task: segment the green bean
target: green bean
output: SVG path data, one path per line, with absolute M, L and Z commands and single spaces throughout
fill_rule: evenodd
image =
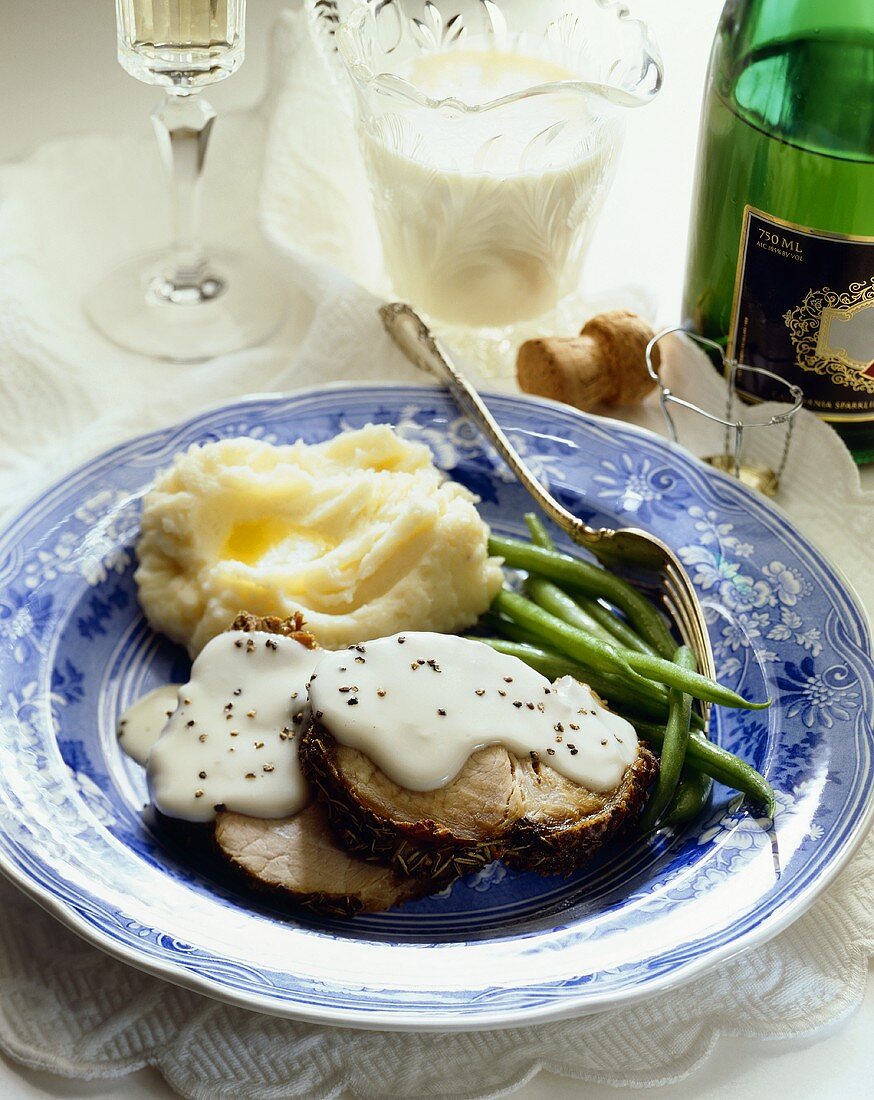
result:
M 604 599 L 621 610 L 626 615 L 637 632 L 664 657 L 670 657 L 677 646 L 664 619 L 654 606 L 632 586 L 614 574 L 583 560 L 505 537 L 492 536 L 489 541 L 489 554 L 502 557 L 510 568 L 519 568 L 581 591 L 585 595 Z
M 679 689 L 697 698 L 732 708 L 763 709 L 770 706 L 770 699 L 764 703 L 754 703 L 745 699 L 730 689 L 698 673 L 681 668 L 669 661 L 615 646 L 563 621 L 518 594 L 503 589 L 496 597 L 492 606 L 571 657 L 578 660 L 597 671 L 610 671 L 628 676 L 635 683 L 649 678 Z
M 588 684 L 613 711 L 625 717 L 636 726 L 639 721 L 665 721 L 667 716 L 667 703 L 637 694 L 619 679 L 608 674 L 594 673 L 557 652 L 529 643 L 521 633 L 516 641 L 482 636 L 476 639 L 498 651 L 518 658 L 537 671 L 553 680 L 569 675 L 582 682 Z
M 641 675 L 665 684 L 685 691 L 696 698 L 732 708 L 741 708 L 755 710 L 767 709 L 773 703 L 770 698 L 763 702 L 754 702 L 745 699 L 735 692 L 699 673 L 683 669 L 658 657 L 622 649 L 621 652 L 632 669 Z
M 611 610 L 596 599 L 577 595 L 574 600 L 592 623 L 592 633 L 598 633 L 595 625 L 601 627 L 609 640 L 617 641 L 626 647 L 658 655 L 658 651 L 641 637 Z M 554 543 L 545 526 L 537 514 L 529 511 L 524 517 L 534 546 L 554 551 Z
M 750 765 L 738 757 L 708 740 L 699 731 L 690 737 L 686 753 L 686 761 L 688 765 L 719 782 L 748 796 L 757 804 L 765 808 L 769 816 L 773 816 L 776 803 L 774 790 L 763 776 Z M 663 726 L 641 722 L 636 725 L 638 735 L 660 747 L 663 743 L 665 731 Z
M 613 640 L 626 648 L 635 649 L 655 656 L 659 655 L 657 649 L 642 638 L 624 621 L 595 598 L 576 595 L 574 599 L 578 606 L 611 635 Z
M 684 824 L 696 819 L 702 812 L 710 796 L 713 781 L 710 777 L 688 767 L 683 773 L 681 780 L 672 800 L 661 819 L 660 827 Z
M 528 576 L 524 587 L 529 596 L 537 605 L 571 625 L 587 631 L 594 636 L 613 644 L 617 644 L 617 638 L 606 629 L 582 608 L 579 603 L 552 582 L 536 576 Z
M 648 831 L 655 826 L 671 801 L 679 783 L 690 735 L 690 725 L 692 697 L 673 687 L 669 693 L 669 715 L 662 747 L 658 779 L 640 821 L 641 831 Z M 674 659 L 679 667 L 692 671 L 696 670 L 696 661 L 693 653 L 687 646 L 679 646 Z
M 522 644 L 526 649 L 565 663 L 568 667 L 567 673 L 588 684 L 614 709 L 633 721 L 666 722 L 668 713 L 667 702 L 667 693 L 663 686 L 650 681 L 642 684 L 632 684 L 613 674 L 594 672 L 584 664 L 544 645 L 541 638 L 512 621 L 489 611 L 482 618 L 481 623 L 503 637 Z M 697 729 L 705 729 L 705 723 L 700 714 L 692 713 L 692 726 Z M 501 640 L 478 637 L 477 639 L 491 644 Z M 525 654 L 506 651 L 526 661 Z M 492 646 L 500 649 L 500 644 Z
M 578 659 L 544 645 L 542 637 L 513 621 L 488 612 L 481 620 L 499 634 L 516 642 L 526 644 L 563 661 L 575 669 L 572 675 L 593 687 L 598 693 L 602 694 L 595 681 L 596 676 L 598 683 L 610 688 L 613 695 L 620 695 L 631 704 L 639 704 L 637 708 L 638 715 L 657 721 L 665 721 L 667 717 L 667 693 L 662 686 L 648 680 L 640 684 L 626 681 L 613 673 L 597 672 Z
M 492 637 L 477 637 L 477 641 L 484 643 L 502 654 L 515 657 L 550 679 L 555 680 L 567 675 L 582 679 L 586 671 L 572 661 L 562 655 L 525 642 Z
M 545 526 L 539 516 L 533 512 L 529 512 L 524 515 L 525 522 L 528 527 L 531 541 L 535 546 L 549 550 L 554 550 L 554 543 Z
M 539 607 L 533 601 L 504 588 L 493 600 L 492 609 L 504 614 L 568 656 L 596 672 L 607 672 L 622 674 L 633 684 L 645 684 L 647 679 L 634 672 L 616 647 L 584 631 L 570 625 Z

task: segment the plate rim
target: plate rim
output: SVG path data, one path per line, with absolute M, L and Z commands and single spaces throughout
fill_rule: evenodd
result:
M 703 973 L 773 938 L 799 918 L 833 882 L 859 849 L 874 822 L 874 798 L 852 826 L 838 853 L 818 876 L 742 934 L 647 981 L 642 989 L 634 984 L 622 990 L 578 996 L 516 1010 L 505 1008 L 453 1019 L 451 1005 L 431 1011 L 400 1006 L 400 1010 L 359 1012 L 336 1006 L 290 1004 L 262 994 L 230 988 L 219 979 L 198 974 L 172 961 L 142 954 L 89 923 L 69 904 L 10 860 L 0 847 L 0 874 L 76 935 L 119 961 L 158 978 L 215 1000 L 276 1017 L 368 1030 L 431 1033 L 509 1028 L 587 1015 L 640 1002 L 686 984 Z M 0 548 L 31 511 L 78 476 L 129 448 L 187 428 L 208 415 L 258 403 L 292 401 L 333 391 L 385 391 L 396 397 L 399 391 L 447 393 L 437 384 L 420 385 L 376 380 L 359 383 L 338 381 L 287 392 L 254 393 L 210 404 L 190 416 L 128 438 L 89 457 L 53 481 L 14 512 L 0 528 Z M 727 482 L 760 507 L 772 510 L 840 583 L 866 629 L 869 655 L 871 647 L 871 616 L 843 571 L 800 531 L 782 509 L 720 471 L 713 469 L 676 443 L 638 425 L 585 413 L 557 401 L 524 394 L 484 391 L 483 396 L 547 408 L 557 408 L 597 427 L 614 426 L 653 441 L 698 467 L 714 480 Z

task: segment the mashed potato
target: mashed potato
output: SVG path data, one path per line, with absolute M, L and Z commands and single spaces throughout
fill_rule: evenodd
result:
M 303 612 L 308 627 L 324 647 L 335 648 L 408 629 L 454 632 L 471 625 L 488 606 L 501 585 L 501 566 L 487 555 L 488 529 L 474 507 L 475 498 L 460 485 L 443 479 L 424 445 L 404 441 L 388 426 L 369 426 L 318 444 L 273 445 L 246 437 L 190 447 L 162 474 L 144 500 L 136 577 L 141 605 L 153 627 L 196 653 L 243 609 L 258 615 Z

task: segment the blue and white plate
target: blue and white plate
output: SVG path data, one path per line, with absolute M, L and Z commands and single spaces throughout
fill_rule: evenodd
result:
M 600 1010 L 663 990 L 776 933 L 802 912 L 846 861 L 865 831 L 872 810 L 872 666 L 865 618 L 831 567 L 777 512 L 741 486 L 649 434 L 529 398 L 492 397 L 489 404 L 518 447 L 565 504 L 591 523 L 646 526 L 680 552 L 706 605 L 720 676 L 751 697 L 777 699 L 769 713 L 717 712 L 715 737 L 765 772 L 779 794 L 774 826 L 749 816 L 733 793 L 718 786 L 706 817 L 685 830 L 613 848 L 573 878 L 543 878 L 492 865 L 443 893 L 388 913 L 341 921 L 303 916 L 292 920 L 227 889 L 162 845 L 140 816 L 147 796 L 142 771 L 120 753 L 114 732 L 118 712 L 154 685 L 186 676 L 186 655 L 152 633 L 139 613 L 132 576 L 140 501 L 157 471 L 189 444 L 245 433 L 276 442 L 323 440 L 345 429 L 381 421 L 430 446 L 438 465 L 480 496 L 483 517 L 500 533 L 521 534 L 528 499 L 444 394 L 427 389 L 379 386 L 339 388 L 241 401 L 118 447 L 79 470 L 42 496 L 0 536 L 0 865 L 15 882 L 78 933 L 120 959 L 195 990 L 270 1013 L 348 1025 L 410 1029 L 488 1028 Z

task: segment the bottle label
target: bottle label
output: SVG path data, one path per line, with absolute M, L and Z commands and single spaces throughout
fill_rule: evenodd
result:
M 727 355 L 745 365 L 767 368 L 803 390 L 805 406 L 830 421 L 874 421 L 874 237 L 853 237 L 831 234 L 785 221 L 747 205 L 744 212 Z M 785 390 L 764 378 L 748 375 L 756 381 L 746 386 L 748 397 L 763 400 L 786 400 Z

